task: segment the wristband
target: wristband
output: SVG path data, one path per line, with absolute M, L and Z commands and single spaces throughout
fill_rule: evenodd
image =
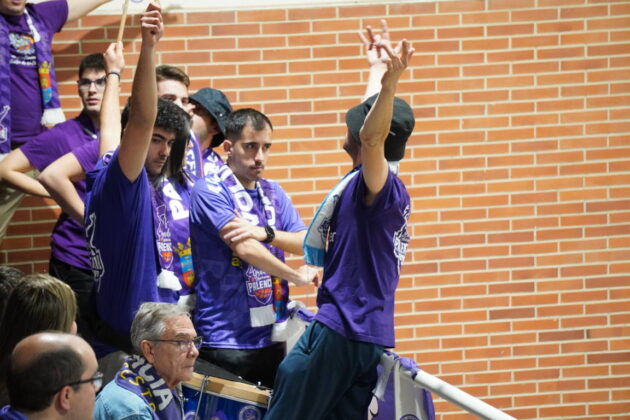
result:
M 265 226 L 264 228 L 267 236 L 265 240 L 262 241 L 265 243 L 269 243 L 273 241 L 275 237 L 275 232 L 273 228 L 269 226 Z
M 107 77 L 112 74 L 117 76 L 119 81 L 120 81 L 121 77 L 119 72 L 115 71 L 111 71 L 107 73 L 106 76 Z

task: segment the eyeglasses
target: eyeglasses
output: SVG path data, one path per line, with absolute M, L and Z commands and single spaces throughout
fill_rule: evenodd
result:
M 85 383 L 93 383 L 95 390 L 96 391 L 100 390 L 103 380 L 103 373 L 99 372 L 96 372 L 94 376 L 90 378 L 69 383 L 63 386 L 74 386 L 79 385 Z
M 77 84 L 80 89 L 84 89 L 86 90 L 90 88 L 93 83 L 97 89 L 100 90 L 104 90 L 104 88 L 106 84 L 106 77 L 103 77 L 95 80 L 84 78 L 77 80 Z
M 197 349 L 200 349 L 202 345 L 203 337 L 199 336 L 194 338 L 186 340 L 182 339 L 181 340 L 153 339 L 148 341 L 175 343 L 178 347 L 179 351 L 183 352 L 187 352 L 191 350 L 193 346 Z

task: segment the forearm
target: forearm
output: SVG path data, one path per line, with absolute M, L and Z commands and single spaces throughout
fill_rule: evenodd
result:
M 84 214 L 85 206 L 72 182 L 69 179 L 61 177 L 60 178 L 49 176 L 48 177 L 45 172 L 40 177 L 40 181 L 42 184 L 65 213 L 66 213 L 83 225 L 84 223 Z
M 140 55 L 132 87 L 130 117 L 130 120 L 147 127 L 152 130 L 157 114 L 157 88 L 155 70 L 155 47 L 143 43 L 141 48 Z
M 387 69 L 386 63 L 375 63 L 370 66 L 368 80 L 365 93 L 363 99 L 363 101 L 376 94 L 380 92 L 381 86 L 381 80 Z
M 120 141 L 121 131 L 120 104 L 119 103 L 120 85 L 119 81 L 120 77 L 110 72 L 107 77 L 107 83 L 102 102 L 100 116 L 100 135 L 99 156 L 102 156 L 109 151 L 114 150 L 118 145 Z
M 48 193 L 41 183 L 26 173 L 15 171 L 7 171 L 2 174 L 2 180 L 14 188 L 27 194 L 46 198 L 50 197 Z
M 248 263 L 273 276 L 280 277 L 297 285 L 301 285 L 304 281 L 302 277 L 298 271 L 293 269 L 285 263 L 276 258 L 268 249 L 259 242 L 250 238 L 233 246 L 232 249 L 237 256 Z
M 297 255 L 303 255 L 304 253 L 302 246 L 306 232 L 306 230 L 302 230 L 304 231 L 297 232 L 275 231 L 275 238 L 270 244 L 275 247 L 291 253 Z
M 66 23 L 71 22 L 80 18 L 86 15 L 98 7 L 110 1 L 111 0 L 67 0 L 68 8 L 68 15 Z

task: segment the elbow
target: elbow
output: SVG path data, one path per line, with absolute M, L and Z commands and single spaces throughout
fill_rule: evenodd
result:
M 44 188 L 49 191 L 55 177 L 51 175 L 49 171 L 44 170 L 44 171 L 40 173 L 37 179 Z

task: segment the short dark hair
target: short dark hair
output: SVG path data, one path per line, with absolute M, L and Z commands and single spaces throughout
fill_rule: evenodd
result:
M 157 115 L 154 127 L 162 129 L 175 134 L 175 141 L 171 149 L 170 155 L 163 171 L 168 170 L 178 181 L 183 182 L 179 176 L 182 171 L 184 158 L 190 133 L 190 118 L 188 114 L 178 106 L 172 102 L 158 97 L 157 106 Z M 131 100 L 129 100 L 122 113 L 121 118 L 121 124 L 123 131 L 129 120 Z
M 7 388 L 11 406 L 17 410 L 33 412 L 41 411 L 49 407 L 55 394 L 68 384 L 81 380 L 85 367 L 79 353 L 68 344 L 61 347 L 55 346 L 32 358 L 26 363 L 16 363 L 13 354 L 10 359 L 7 376 Z M 81 385 L 74 385 L 75 390 Z
M 168 65 L 160 65 L 156 67 L 156 81 L 159 82 L 165 80 L 173 80 L 181 82 L 183 84 L 188 88 L 190 85 L 190 80 L 187 74 L 183 71 L 177 67 Z
M 85 70 L 90 69 L 98 71 L 106 71 L 105 65 L 105 61 L 102 53 L 95 53 L 86 56 L 81 60 L 78 73 L 78 77 L 81 78 Z
M 259 111 L 251 108 L 244 108 L 231 112 L 226 119 L 225 128 L 225 138 L 233 142 L 237 141 L 241 138 L 243 129 L 247 126 L 251 126 L 254 130 L 259 131 L 264 130 L 267 125 L 273 132 L 273 127 L 271 122 L 267 116 Z
M 158 110 L 155 125 L 155 127 L 175 134 L 175 141 L 171 148 L 169 157 L 164 167 L 174 176 L 180 181 L 179 176 L 182 171 L 187 145 L 190 135 L 190 130 L 189 115 L 177 105 L 170 101 L 158 98 Z

